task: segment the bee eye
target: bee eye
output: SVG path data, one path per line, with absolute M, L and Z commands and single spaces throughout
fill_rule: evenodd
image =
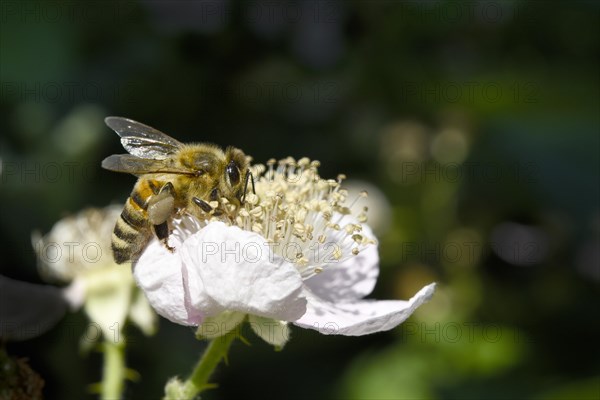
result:
M 240 180 L 240 173 L 238 168 L 232 160 L 227 166 L 226 171 L 228 177 L 231 185 L 233 186 L 238 184 Z

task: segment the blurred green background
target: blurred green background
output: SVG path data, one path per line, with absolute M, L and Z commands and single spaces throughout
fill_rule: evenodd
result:
M 372 298 L 408 298 L 427 282 L 440 282 L 435 297 L 404 324 L 390 332 L 357 338 L 323 336 L 296 328 L 285 350 L 276 352 L 249 333 L 251 348 L 237 342 L 215 378 L 220 388 L 206 393 L 205 398 L 315 398 L 463 399 L 467 398 L 584 399 L 600 398 L 600 321 L 597 310 L 600 274 L 599 141 L 599 3 L 594 1 L 471 1 L 372 1 L 240 2 L 210 1 L 1 2 L 0 27 L 0 157 L 2 161 L 0 223 L 3 276 L 40 283 L 29 235 L 35 228 L 46 233 L 59 218 L 89 206 L 101 206 L 125 200 L 135 178 L 100 170 L 100 161 L 108 155 L 123 152 L 116 135 L 102 124 L 105 115 L 127 116 L 155 127 L 183 141 L 207 141 L 242 148 L 258 162 L 289 156 L 320 159 L 324 178 L 344 172 L 359 185 L 373 184 L 371 213 L 380 240 L 381 276 Z M 81 358 L 77 348 L 87 320 L 79 313 L 69 315 L 52 331 L 31 341 L 7 344 L 8 353 L 27 358 L 46 381 L 46 398 L 75 399 L 90 397 L 86 386 L 100 379 L 101 357 L 97 352 Z M 126 399 L 159 398 L 167 377 L 187 374 L 205 345 L 193 339 L 192 330 L 161 320 L 158 333 L 150 339 L 129 327 L 128 366 L 141 373 L 141 380 L 127 384 Z

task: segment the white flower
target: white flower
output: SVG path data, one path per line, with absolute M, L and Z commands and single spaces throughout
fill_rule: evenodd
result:
M 256 182 L 256 194 L 249 194 L 242 209 L 233 217 L 215 217 L 197 218 L 187 214 L 173 221 L 173 231 L 168 242 L 176 249 L 172 253 L 156 240 L 152 241 L 134 265 L 135 279 L 157 312 L 173 322 L 184 325 L 199 326 L 198 334 L 205 337 L 217 337 L 230 331 L 247 317 L 253 330 L 269 343 L 280 346 L 286 342 L 288 334 L 287 322 L 326 334 L 361 335 L 392 329 L 406 319 L 424 302 L 432 296 L 435 284 L 427 285 L 408 301 L 386 301 L 362 300 L 373 290 L 378 274 L 378 251 L 371 229 L 366 224 L 366 210 L 362 208 L 358 215 L 352 216 L 350 210 L 355 204 L 345 205 L 347 192 L 340 187 L 342 176 L 337 181 L 320 179 L 317 173 L 318 163 L 303 159 L 298 162 L 286 158 L 274 169 L 274 160 L 268 163 L 268 169 L 261 165 L 252 167 Z M 224 198 L 220 202 L 225 210 L 234 211 Z M 353 201 L 358 201 L 367 194 L 362 194 Z
M 48 280 L 69 283 L 63 290 L 63 295 L 74 310 L 83 307 L 91 322 L 97 324 L 106 339 L 120 340 L 120 335 L 127 316 L 146 334 L 152 334 L 156 327 L 156 317 L 142 293 L 136 288 L 130 268 L 114 263 L 110 247 L 111 235 L 122 207 L 110 206 L 103 209 L 89 208 L 57 222 L 49 233 L 43 237 L 34 233 L 32 240 L 34 248 L 38 256 L 38 267 L 42 276 Z M 98 337 L 91 333 L 86 337 Z

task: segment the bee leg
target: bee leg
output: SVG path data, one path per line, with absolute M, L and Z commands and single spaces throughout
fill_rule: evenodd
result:
M 220 192 L 218 188 L 216 188 L 212 190 L 210 194 L 210 200 L 213 201 L 219 201 L 219 200 L 221 196 Z M 219 208 L 215 208 L 213 214 L 215 216 L 219 216 L 223 214 L 223 210 Z
M 153 225 L 154 231 L 157 237 L 170 252 L 171 252 L 175 251 L 173 247 L 169 246 L 168 242 L 169 230 L 167 222 L 166 221 L 162 223 L 157 225 Z
M 159 194 L 163 193 L 167 193 L 172 195 L 174 192 L 174 188 L 172 183 L 171 182 L 167 182 L 159 191 Z
M 200 207 L 205 213 L 209 213 L 214 210 L 213 209 L 208 203 L 203 200 L 198 198 L 199 197 L 193 197 L 192 199 L 194 203 Z
M 157 237 L 164 245 L 168 250 L 173 251 L 174 249 L 168 245 L 169 228 L 167 222 L 168 218 L 173 214 L 174 208 L 174 192 L 173 185 L 169 182 L 162 187 L 158 193 L 149 199 L 147 209 L 149 222 L 153 225 L 154 231 Z

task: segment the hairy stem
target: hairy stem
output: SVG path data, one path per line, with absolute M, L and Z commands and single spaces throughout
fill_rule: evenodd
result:
M 100 385 L 101 400 L 117 400 L 121 399 L 123 390 L 126 371 L 124 353 L 124 342 L 114 342 L 110 340 L 105 340 L 103 344 L 104 356 L 104 361 L 102 381 Z
M 226 357 L 230 346 L 236 336 L 236 331 L 234 330 L 221 337 L 211 340 L 204 353 L 192 372 L 188 379 L 183 382 L 172 380 L 167 384 L 166 389 L 165 400 L 175 399 L 179 400 L 195 398 L 200 392 L 213 386 L 208 381 L 213 372 L 222 359 Z

